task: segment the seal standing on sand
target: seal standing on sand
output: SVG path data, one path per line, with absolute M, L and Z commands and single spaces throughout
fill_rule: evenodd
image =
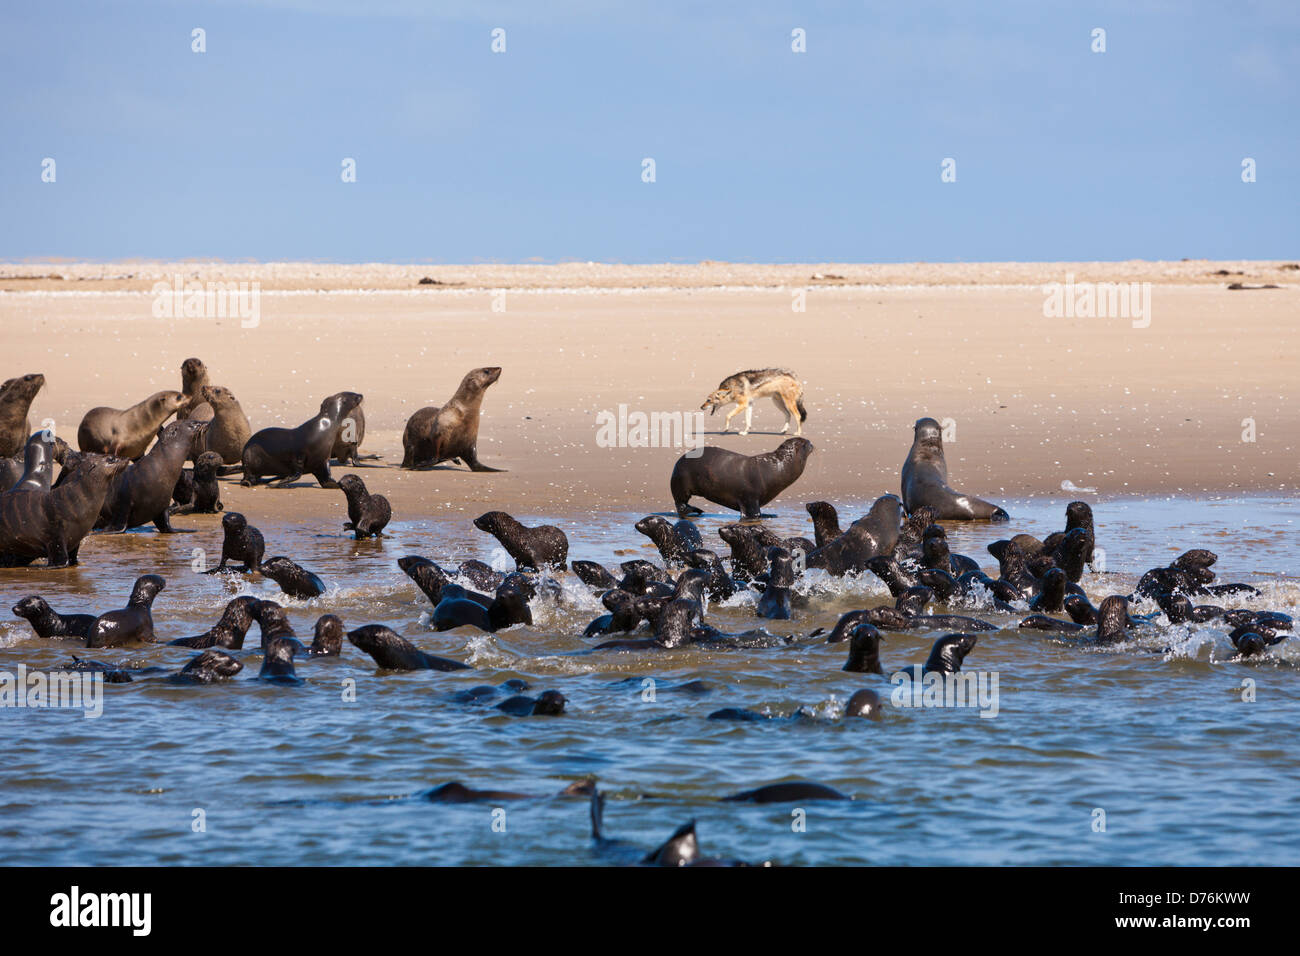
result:
M 228 560 L 243 560 L 241 571 L 260 572 L 265 546 L 263 535 L 258 529 L 248 524 L 244 516 L 236 512 L 228 512 L 223 516 L 222 525 L 224 534 L 221 559 L 218 566 L 205 572 L 211 574 L 225 571 Z
M 498 367 L 484 367 L 473 370 L 466 375 L 452 398 L 441 408 L 426 407 L 419 410 L 407 421 L 403 436 L 404 457 L 401 467 L 405 469 L 429 468 L 443 461 L 459 459 L 475 472 L 497 472 L 503 470 L 484 465 L 478 460 L 476 450 L 481 407 L 484 391 L 499 379 L 502 369 Z
M 260 430 L 249 439 L 242 452 L 243 474 L 242 486 L 256 486 L 264 476 L 281 478 L 275 485 L 282 487 L 292 483 L 306 473 L 312 474 L 323 488 L 338 488 L 329 471 L 329 457 L 344 417 L 362 403 L 363 395 L 351 392 L 341 392 L 324 399 L 317 415 L 295 428 L 269 428 Z
M 360 456 L 359 447 L 365 436 L 366 422 L 362 407 L 358 406 L 344 418 L 337 438 L 331 451 L 331 459 L 342 465 L 359 466 L 362 458 L 375 459 L 376 455 Z
M 207 403 L 202 393 L 203 388 L 209 384 L 209 376 L 207 368 L 199 358 L 188 358 L 181 365 L 182 381 L 182 392 L 186 402 L 177 410 L 177 419 L 196 418 L 200 420 L 210 420 L 213 416 L 213 410 L 210 406 L 205 409 L 201 407 Z
M 722 506 L 740 511 L 745 518 L 760 518 L 762 506 L 772 500 L 801 476 L 814 445 L 804 438 L 789 438 L 772 452 L 750 456 L 710 446 L 705 448 L 695 457 L 689 452 L 678 459 L 671 474 L 670 487 L 676 511 L 680 517 L 703 514 L 702 510 L 688 505 L 690 497 L 697 495 Z
M 205 439 L 206 449 L 221 456 L 222 462 L 227 465 L 235 465 L 241 461 L 243 449 L 251 436 L 251 427 L 237 399 L 226 387 L 208 385 L 201 390 L 204 401 L 212 407 L 214 414 Z
M 43 374 L 32 373 L 7 380 L 0 388 L 0 458 L 9 458 L 17 454 L 22 448 L 31 431 L 28 416 L 32 402 L 45 382 Z
M 944 456 L 940 423 L 932 418 L 922 418 L 915 423 L 913 443 L 902 469 L 902 500 L 908 513 L 921 506 L 932 507 L 936 520 L 964 520 L 983 519 L 999 521 L 1008 520 L 1009 516 L 1005 510 L 989 502 L 956 491 L 948 486 L 948 472 Z
M 372 536 L 382 537 L 382 531 L 391 519 L 391 507 L 387 499 L 382 495 L 369 493 L 362 479 L 355 475 L 349 474 L 339 479 L 338 486 L 346 495 L 349 522 L 344 525 L 344 530 L 354 530 L 356 541 Z
M 207 421 L 185 419 L 166 426 L 152 450 L 131 465 L 114 484 L 103 505 L 100 527 L 110 532 L 117 533 L 152 522 L 160 533 L 175 533 L 170 524 L 169 505 L 186 460 L 208 427 Z
M 182 408 L 186 400 L 183 393 L 175 391 L 160 391 L 141 402 L 124 410 L 107 407 L 97 407 L 86 413 L 79 426 L 77 434 L 79 450 L 110 454 L 120 457 L 135 459 L 143 455 L 164 421 Z
M 567 537 L 559 528 L 547 525 L 528 528 L 503 511 L 491 511 L 475 519 L 473 526 L 494 536 L 516 562 L 518 570 L 552 568 L 559 570 L 564 569 L 569 547 Z

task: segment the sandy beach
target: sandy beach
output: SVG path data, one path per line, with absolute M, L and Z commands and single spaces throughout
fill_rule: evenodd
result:
M 666 510 L 668 475 L 681 447 L 603 447 L 597 414 L 693 412 L 723 377 L 741 369 L 785 365 L 802 377 L 809 416 L 803 431 L 817 449 L 802 479 L 774 505 L 788 509 L 817 498 L 858 500 L 895 492 L 916 417 L 952 418 L 956 438 L 946 442 L 953 486 L 991 498 L 1059 494 L 1065 481 L 1106 496 L 1128 493 L 1288 492 L 1295 489 L 1300 420 L 1293 384 L 1300 342 L 1300 274 L 1286 262 L 843 265 L 373 265 L 182 263 L 29 263 L 0 265 L 0 335 L 5 377 L 39 370 L 48 378 L 31 414 L 70 437 L 85 411 L 97 405 L 127 406 L 158 390 L 180 388 L 180 362 L 197 355 L 240 400 L 254 428 L 303 422 L 332 391 L 364 392 L 368 429 L 362 451 L 383 456 L 360 473 L 406 517 L 498 508 L 528 514 Z M 447 401 L 465 372 L 483 364 L 505 369 L 484 401 L 479 455 L 503 474 L 473 474 L 457 466 L 416 473 L 400 471 L 402 428 L 412 411 Z M 1046 317 L 1044 285 L 1072 282 L 1151 282 L 1149 325 L 1124 317 Z M 157 318 L 155 283 L 255 282 L 259 293 L 257 325 L 246 329 L 235 317 Z M 242 489 L 231 483 L 223 493 L 231 510 L 274 508 L 286 520 L 343 511 L 343 495 Z M 723 414 L 704 418 L 707 442 L 751 454 L 775 448 L 784 417 L 765 399 L 756 405 L 751 435 L 719 435 Z

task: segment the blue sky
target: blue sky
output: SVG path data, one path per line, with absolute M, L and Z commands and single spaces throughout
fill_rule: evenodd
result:
M 0 174 L 0 259 L 129 257 L 470 263 L 480 261 L 967 261 L 1300 257 L 1300 3 L 1102 2 L 686 3 L 408 1 L 46 2 L 0 8 L 0 67 L 4 82 Z M 506 29 L 506 53 L 490 52 L 492 28 Z M 190 52 L 194 27 L 206 29 L 207 53 Z M 1257 160 L 1257 182 L 1241 182 L 1242 158 Z M 806 30 L 807 53 L 791 52 L 791 29 Z M 956 159 L 957 182 L 940 182 L 941 161 Z M 357 182 L 340 181 L 344 157 L 357 160 Z M 55 158 L 57 182 L 40 182 L 43 158 Z M 1089 49 L 1094 27 L 1106 29 L 1106 53 Z M 656 182 L 641 182 L 644 157 L 655 158 Z

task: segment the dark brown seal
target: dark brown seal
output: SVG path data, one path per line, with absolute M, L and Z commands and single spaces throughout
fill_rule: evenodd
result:
M 107 407 L 97 407 L 86 413 L 79 426 L 77 434 L 79 450 L 108 454 L 133 459 L 143 455 L 158 432 L 159 427 L 185 404 L 185 395 L 176 391 L 161 391 L 124 410 Z
M 13 613 L 29 622 L 39 637 L 48 639 L 67 638 L 83 640 L 87 638 L 96 620 L 95 615 L 81 614 L 64 615 L 54 611 L 46 601 L 38 595 L 31 595 L 19 601 L 12 609 Z
M 125 471 L 114 483 L 101 512 L 101 521 L 97 526 L 111 533 L 118 533 L 152 522 L 160 533 L 172 533 L 169 505 L 186 461 L 208 427 L 205 421 L 186 419 L 168 424 L 153 448 Z
M 634 529 L 652 539 L 667 567 L 681 567 L 685 562 L 688 554 L 703 547 L 703 542 L 699 531 L 691 521 L 683 519 L 673 524 L 661 515 L 649 515 L 636 522 Z
M 688 505 L 690 497 L 697 495 L 724 507 L 740 511 L 745 518 L 760 518 L 762 506 L 772 500 L 801 476 L 814 445 L 804 438 L 789 438 L 771 452 L 750 456 L 711 446 L 697 452 L 689 452 L 678 459 L 671 475 L 670 488 L 676 512 L 681 517 L 703 514 L 702 510 Z
M 159 575 L 150 574 L 141 577 L 136 580 L 126 607 L 100 615 L 90 630 L 86 645 L 93 648 L 122 646 L 129 643 L 152 642 L 154 636 L 152 614 L 152 605 L 155 598 L 165 587 L 166 581 Z
M 228 602 L 217 624 L 202 634 L 170 641 L 170 645 L 200 649 L 218 647 L 237 650 L 242 648 L 247 633 L 253 621 L 253 610 L 258 603 L 258 599 L 250 595 L 241 595 Z
M 50 568 L 77 564 L 80 544 L 98 519 L 112 481 L 131 464 L 129 460 L 83 452 L 61 477 L 58 486 L 48 491 L 38 490 L 15 491 L 0 495 L 0 566 L 24 566 L 44 555 Z
M 342 465 L 358 466 L 362 458 L 373 459 L 379 457 L 374 455 L 363 456 L 359 454 L 359 447 L 365 436 L 366 422 L 362 406 L 358 406 L 344 417 L 339 433 L 331 451 L 331 459 Z
M 20 458 L 0 459 L 0 492 L 20 490 L 48 490 L 52 487 L 54 464 L 65 464 L 70 449 L 66 442 L 45 429 L 34 433 L 29 437 Z
M 494 536 L 516 562 L 518 570 L 564 569 L 569 547 L 567 538 L 560 528 L 547 525 L 528 528 L 503 511 L 491 511 L 475 519 L 473 526 Z
M 382 532 L 391 519 L 391 507 L 387 499 L 382 495 L 369 493 L 362 479 L 355 475 L 349 474 L 339 479 L 338 486 L 346 496 L 349 522 L 344 525 L 345 530 L 354 530 L 356 541 L 372 536 L 382 536 Z
M 936 520 L 964 520 L 983 519 L 999 521 L 1008 520 L 1009 516 L 1005 510 L 987 501 L 953 490 L 948 484 L 948 472 L 943 450 L 941 425 L 934 418 L 921 418 L 914 424 L 914 440 L 902 470 L 902 499 L 907 512 L 926 505 L 933 509 Z
M 316 415 L 296 428 L 269 428 L 260 430 L 249 439 L 242 452 L 243 478 L 241 485 L 256 486 L 265 477 L 280 478 L 276 485 L 282 487 L 292 483 L 305 473 L 314 475 L 322 488 L 338 488 L 329 471 L 329 459 L 343 419 L 363 401 L 363 395 L 352 392 L 339 392 L 325 399 Z
M 426 407 L 416 412 L 407 422 L 403 436 L 404 457 L 401 467 L 407 469 L 430 468 L 443 461 L 460 460 L 475 472 L 497 472 L 503 470 L 484 465 L 478 459 L 476 450 L 482 401 L 485 390 L 498 380 L 502 371 L 500 367 L 484 367 L 473 370 L 466 375 L 452 398 L 442 408 Z
M 258 529 L 248 524 L 244 516 L 236 512 L 228 512 L 223 516 L 222 525 L 224 533 L 220 565 L 205 572 L 210 574 L 226 571 L 227 562 L 231 560 L 243 561 L 243 566 L 232 570 L 260 572 L 265 546 L 263 535 Z
M 275 556 L 262 562 L 259 569 L 261 574 L 276 582 L 283 592 L 291 597 L 304 600 L 317 597 L 324 593 L 326 589 L 322 580 L 316 575 L 284 556 Z
M 7 380 L 0 387 L 0 458 L 9 458 L 17 454 L 23 447 L 31 431 L 28 419 L 31 404 L 45 382 L 44 374 L 31 373 Z
M 368 625 L 348 632 L 347 637 L 356 646 L 371 656 L 380 667 L 387 670 L 431 670 L 446 671 L 470 669 L 469 665 L 423 652 L 388 628 L 381 625 Z
M 202 390 L 203 399 L 213 410 L 213 417 L 205 439 L 206 450 L 220 454 L 223 464 L 234 465 L 241 462 L 243 448 L 251 436 L 251 428 L 248 420 L 235 396 L 225 387 L 207 385 Z
M 823 568 L 836 576 L 863 572 L 874 558 L 891 555 L 897 543 L 902 523 L 902 504 L 896 496 L 886 494 L 875 501 L 867 515 L 857 520 L 837 538 L 808 555 L 806 565 L 810 568 Z

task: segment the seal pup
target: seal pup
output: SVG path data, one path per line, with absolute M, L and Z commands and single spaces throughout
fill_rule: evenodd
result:
M 850 644 L 849 656 L 842 669 L 851 672 L 884 674 L 879 659 L 879 647 L 881 635 L 877 628 L 864 620 L 854 624 L 849 636 Z
M 1099 644 L 1112 644 L 1122 641 L 1125 637 L 1128 624 L 1128 598 L 1118 595 L 1112 595 L 1103 600 L 1097 612 L 1097 628 L 1093 639 Z
M 405 469 L 428 469 L 444 461 L 461 460 L 474 472 L 499 472 L 504 470 L 487 466 L 479 461 L 476 450 L 483 393 L 500 378 L 501 367 L 484 367 L 470 371 L 463 379 L 450 400 L 439 408 L 425 407 L 413 414 L 406 424 L 403 435 L 404 456 L 401 467 Z
M 156 597 L 166 586 L 165 580 L 159 575 L 149 574 L 136 579 L 126 608 L 108 612 L 99 616 L 91 627 L 85 645 L 92 648 L 112 647 L 139 642 L 153 642 L 154 633 L 152 615 L 152 605 Z
M 45 383 L 44 374 L 30 373 L 5 381 L 0 387 L 0 458 L 10 458 L 20 451 L 31 431 L 28 417 L 33 400 Z
M 791 589 L 794 584 L 794 573 L 791 553 L 785 548 L 776 547 L 769 551 L 770 568 L 765 588 L 757 604 L 756 613 L 761 618 L 779 620 L 788 620 L 791 616 Z
M 82 614 L 64 615 L 54 611 L 46 601 L 38 595 L 32 595 L 24 598 L 14 605 L 12 610 L 15 615 L 28 621 L 39 637 L 49 639 L 57 638 L 86 639 L 89 635 L 96 620 L 96 615 Z
M 202 420 L 212 420 L 213 410 L 210 405 L 205 410 L 200 407 L 208 404 L 202 393 L 203 388 L 209 384 L 209 371 L 200 359 L 192 357 L 185 359 L 181 366 L 183 404 L 176 410 L 177 420 L 195 418 Z
M 760 519 L 762 506 L 773 500 L 800 477 L 813 450 L 813 444 L 804 438 L 789 438 L 771 452 L 750 456 L 711 446 L 684 454 L 675 463 L 670 480 L 670 491 L 676 512 L 680 518 L 703 514 L 703 510 L 689 505 L 689 500 L 697 495 L 726 508 L 740 511 L 744 519 Z
M 318 576 L 283 556 L 275 556 L 261 562 L 257 570 L 264 576 L 274 581 L 284 593 L 293 598 L 305 600 L 318 597 L 325 592 L 326 586 Z M 223 561 L 225 556 L 223 547 Z
M 204 400 L 213 410 L 213 416 L 205 440 L 205 449 L 219 455 L 224 465 L 231 466 L 240 465 L 244 447 L 252 435 L 250 424 L 237 399 L 229 389 L 221 386 L 205 385 L 200 392 Z
M 634 529 L 651 539 L 657 548 L 667 567 L 681 567 L 685 562 L 686 556 L 692 551 L 703 547 L 703 540 L 694 523 L 684 519 L 672 524 L 660 515 L 649 515 L 637 521 Z
M 291 643 L 295 654 L 306 655 L 307 649 L 299 640 L 284 608 L 275 601 L 259 600 L 252 606 L 251 610 L 254 620 L 258 623 L 260 631 L 260 647 L 264 652 L 272 640 L 283 640 Z
M 381 625 L 368 625 L 347 632 L 347 636 L 350 642 L 372 657 L 382 670 L 429 670 L 448 671 L 472 669 L 469 665 L 423 652 L 388 628 Z
M 662 867 L 740 867 L 752 865 L 742 861 L 703 857 L 700 852 L 696 831 L 696 821 L 692 820 L 675 830 L 668 840 L 639 859 L 639 865 Z M 608 838 L 604 833 L 603 815 L 605 795 L 596 788 L 593 780 L 591 785 L 589 809 L 593 840 L 601 851 L 625 850 L 622 842 Z M 770 866 L 770 862 L 765 861 L 757 866 Z
M 934 672 L 945 673 L 958 673 L 965 659 L 974 648 L 978 640 L 977 635 L 966 633 L 944 635 L 936 642 L 923 668 L 923 675 Z
M 263 535 L 258 529 L 248 524 L 243 514 L 235 512 L 228 512 L 222 518 L 223 538 L 221 558 L 218 566 L 205 572 L 209 574 L 219 573 L 227 570 L 227 561 L 236 560 L 244 562 L 241 567 L 229 569 L 230 571 L 249 572 L 260 572 L 265 546 Z
M 356 541 L 372 536 L 382 536 L 382 532 L 391 519 L 391 507 L 386 497 L 382 495 L 369 493 L 362 479 L 355 475 L 348 474 L 339 479 L 338 486 L 345 495 L 349 520 L 344 526 L 344 530 L 354 530 Z
M 437 606 L 442 596 L 442 589 L 451 582 L 446 572 L 433 561 L 418 555 L 408 555 L 398 559 L 398 566 L 420 589 L 433 605 Z
M 490 511 L 474 519 L 473 523 L 476 528 L 494 536 L 516 562 L 518 571 L 547 569 L 563 570 L 566 564 L 569 546 L 567 538 L 562 530 L 554 526 L 542 525 L 531 528 L 525 526 L 503 511 Z
M 524 695 L 515 695 L 496 705 L 495 709 L 514 717 L 531 716 L 557 716 L 563 714 L 567 699 L 558 691 L 548 689 L 535 698 Z
M 618 581 L 609 570 L 597 562 L 586 560 L 575 560 L 570 562 L 570 568 L 585 585 L 599 591 L 604 591 L 618 587 Z
M 804 505 L 813 522 L 815 544 L 817 548 L 823 547 L 842 533 L 839 523 L 837 510 L 831 503 L 823 501 L 808 502 Z
M 51 490 L 16 490 L 0 495 L 0 566 L 25 566 L 44 555 L 48 568 L 77 565 L 80 545 L 98 519 L 112 481 L 132 464 L 129 460 L 83 452 L 70 466 Z
M 642 615 L 636 610 L 635 599 L 629 592 L 615 588 L 606 591 L 601 598 L 603 604 L 610 612 L 600 616 L 589 623 L 584 631 L 584 638 L 614 633 L 626 633 L 636 630 L 642 619 Z
M 807 567 L 824 569 L 838 577 L 866 570 L 872 558 L 892 553 L 897 542 L 901 524 L 902 506 L 897 496 L 885 495 L 877 499 L 866 516 L 855 521 L 845 532 L 825 546 L 814 551 L 807 558 Z
M 220 456 L 214 452 L 203 452 L 196 460 L 193 469 L 184 470 L 172 496 L 177 506 L 172 508 L 172 514 L 214 514 L 223 510 L 224 506 L 220 499 L 220 489 L 218 478 L 222 464 Z
M 296 675 L 294 665 L 294 655 L 301 646 L 296 640 L 276 637 L 264 641 L 262 665 L 257 679 L 273 683 L 293 685 L 301 684 L 303 680 Z
M 844 717 L 861 717 L 873 719 L 879 719 L 883 714 L 883 706 L 881 698 L 877 692 L 868 688 L 857 690 L 844 706 Z
M 724 601 L 733 596 L 743 587 L 728 573 L 716 553 L 709 549 L 699 548 L 688 553 L 684 562 L 691 568 L 708 571 L 710 576 L 706 588 L 712 601 Z
M 170 503 L 185 462 L 208 427 L 208 422 L 186 419 L 167 425 L 154 447 L 130 466 L 114 483 L 104 503 L 97 527 L 109 533 L 123 533 L 129 529 L 152 522 L 159 533 L 176 533 L 170 522 Z
M 167 682 L 181 684 L 207 684 L 229 679 L 239 673 L 243 668 L 242 662 L 221 650 L 208 649 L 194 657 L 177 673 L 166 678 Z
M 202 634 L 173 640 L 169 642 L 169 646 L 179 646 L 200 649 L 216 647 L 234 650 L 242 649 L 247 632 L 253 622 L 253 611 L 260 600 L 250 595 L 241 595 L 228 602 L 218 622 L 211 628 Z
M 353 392 L 339 392 L 323 400 L 317 414 L 296 428 L 266 428 L 255 433 L 244 446 L 241 458 L 243 469 L 242 485 L 252 487 L 262 483 L 263 478 L 279 478 L 272 487 L 285 487 L 298 480 L 304 473 L 311 474 L 323 488 L 338 488 L 329 470 L 329 457 L 344 417 L 362 403 L 363 395 Z
M 345 630 L 342 620 L 334 614 L 328 614 L 320 616 L 314 626 L 313 642 L 308 649 L 309 656 L 314 657 L 326 656 L 335 657 L 340 657 Z
M 902 470 L 901 490 L 904 506 L 908 512 L 922 506 L 932 507 L 936 520 L 972 520 L 981 519 L 998 521 L 1009 520 L 1009 515 L 1005 510 L 989 502 L 953 490 L 948 484 L 948 471 L 944 457 L 941 426 L 934 418 L 918 419 L 914 427 L 914 440 Z
M 723 802 L 782 803 L 810 800 L 849 800 L 849 797 L 831 787 L 814 782 L 802 781 L 771 784 L 733 794 L 720 798 Z
M 135 460 L 145 453 L 161 425 L 185 404 L 185 395 L 176 391 L 161 391 L 124 410 L 107 407 L 96 407 L 87 412 L 79 425 L 77 433 L 78 446 L 81 451 L 103 453 Z

